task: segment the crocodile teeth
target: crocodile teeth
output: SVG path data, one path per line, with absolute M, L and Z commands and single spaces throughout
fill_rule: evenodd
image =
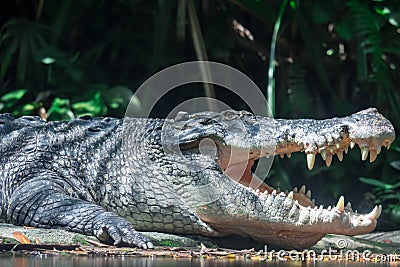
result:
M 306 196 L 307 198 L 311 199 L 311 190 L 308 190 L 306 194 Z
M 381 150 L 381 146 L 377 146 L 376 149 L 377 154 L 380 154 Z
M 326 160 L 326 150 L 325 149 L 320 152 L 320 153 L 323 160 Z
M 289 194 L 287 196 L 288 198 L 293 200 L 293 191 L 289 192 Z
M 332 160 L 332 156 L 333 155 L 329 154 L 326 156 L 326 165 L 328 168 L 331 164 Z
M 374 208 L 369 214 L 365 215 L 365 217 L 371 220 L 373 220 L 378 219 L 380 215 L 382 210 L 382 206 L 380 204 L 379 206 L 375 206 Z
M 375 161 L 377 157 L 377 151 L 375 150 L 370 150 L 370 161 L 371 163 Z
M 348 202 L 345 208 L 347 210 L 352 211 L 352 207 L 350 202 Z
M 348 154 L 348 147 L 345 147 L 344 150 L 345 154 Z
M 341 212 L 345 211 L 344 210 L 344 198 L 345 197 L 341 196 L 338 201 L 336 205 L 336 209 Z
M 333 208 L 331 206 L 328 206 L 327 210 L 329 211 Z
M 336 148 L 339 149 L 340 148 L 340 144 L 338 143 L 336 143 Z
M 332 155 L 334 151 L 334 147 L 333 146 L 329 146 L 329 149 L 331 153 Z
M 299 192 L 303 194 L 307 193 L 306 192 L 306 187 L 304 184 L 300 189 L 300 191 Z
M 355 143 L 351 141 L 350 144 L 350 148 L 353 149 L 355 145 Z
M 289 154 L 286 154 L 287 158 L 289 158 L 290 160 L 291 156 L 291 153 L 287 153 Z
M 280 158 L 284 159 L 282 158 L 284 158 L 284 154 L 279 154 Z
M 337 153 L 336 154 L 340 162 L 341 161 L 343 160 L 343 151 L 337 151 Z
M 364 146 L 362 147 L 361 148 L 361 153 L 362 161 L 365 161 L 367 159 L 369 150 L 368 147 Z
M 315 199 L 312 199 L 313 204 L 315 204 Z
M 293 192 L 297 193 L 298 192 L 298 188 L 296 187 L 294 187 L 293 190 Z
M 273 190 L 272 195 L 276 195 L 277 193 L 277 191 L 275 190 Z
M 310 153 L 306 155 L 307 157 L 307 165 L 309 170 L 313 170 L 312 169 L 314 165 L 315 159 L 315 154 L 311 153 Z

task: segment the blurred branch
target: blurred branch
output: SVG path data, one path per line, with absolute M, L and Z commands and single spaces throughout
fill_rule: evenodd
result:
M 188 3 L 188 11 L 190 24 L 193 43 L 196 54 L 198 60 L 203 61 L 208 61 L 207 51 L 206 53 L 205 45 L 199 22 L 194 5 L 193 0 L 188 0 L 187 5 Z M 215 99 L 216 97 L 215 90 L 213 85 L 209 83 L 203 83 L 205 93 L 207 97 Z M 200 64 L 201 71 L 201 75 L 204 80 L 211 80 L 211 73 L 209 69 L 206 64 Z M 208 107 L 210 111 L 216 111 L 216 106 L 214 105 L 214 101 L 208 101 Z
M 185 39 L 186 31 L 185 33 L 186 19 L 186 11 L 187 1 L 185 0 L 179 0 L 178 3 L 177 10 L 176 29 L 176 34 L 178 41 L 182 41 Z

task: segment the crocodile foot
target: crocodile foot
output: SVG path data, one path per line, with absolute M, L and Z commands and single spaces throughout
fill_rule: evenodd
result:
M 130 223 L 124 219 L 109 212 L 107 212 L 100 215 L 100 216 L 96 221 L 94 225 L 96 230 L 94 232 L 95 236 L 101 241 L 107 244 L 109 244 L 121 246 L 121 245 L 134 246 L 145 249 L 150 249 L 155 248 L 151 241 L 140 233 L 136 231 Z

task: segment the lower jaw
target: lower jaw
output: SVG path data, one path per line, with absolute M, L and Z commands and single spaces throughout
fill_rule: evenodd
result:
M 237 225 L 224 225 L 220 223 L 216 224 L 211 224 L 212 227 L 224 235 L 232 235 L 232 234 L 250 238 L 260 243 L 265 246 L 267 245 L 278 248 L 287 249 L 302 249 L 311 247 L 324 237 L 326 233 L 312 232 L 303 232 L 296 230 L 280 230 L 279 227 L 266 227 L 265 223 L 262 228 L 257 226 L 251 227 L 248 225 L 241 227 Z
M 307 233 L 307 235 L 295 235 L 298 233 L 294 231 L 292 232 L 282 232 L 275 235 L 271 235 L 265 238 L 257 236 L 252 239 L 258 242 L 267 244 L 271 246 L 276 246 L 277 248 L 288 249 L 302 249 L 309 248 L 314 245 L 323 238 L 326 234 L 316 233 Z

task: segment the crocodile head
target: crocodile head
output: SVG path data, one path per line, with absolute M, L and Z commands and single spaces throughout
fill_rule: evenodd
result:
M 247 112 L 226 111 L 221 113 L 206 112 L 193 114 L 179 113 L 176 119 L 172 121 L 167 136 L 172 136 L 178 141 L 180 154 L 185 158 L 199 163 L 199 167 L 189 171 L 193 174 L 192 181 L 182 183 L 175 181 L 187 194 L 182 193 L 182 198 L 192 205 L 200 218 L 222 235 L 235 234 L 250 237 L 256 240 L 288 248 L 303 248 L 313 245 L 326 234 L 335 234 L 354 235 L 366 233 L 374 230 L 382 208 L 377 205 L 369 214 L 360 214 L 352 210 L 350 205 L 345 206 L 344 198 L 340 197 L 335 207 L 316 206 L 311 199 L 311 191 L 306 191 L 304 186 L 299 190 L 295 188 L 289 191 L 281 192 L 261 182 L 251 171 L 254 162 L 260 158 L 268 158 L 277 155 L 290 157 L 292 152 L 302 152 L 306 154 L 307 167 L 312 170 L 317 153 L 321 155 L 329 167 L 335 154 L 341 162 L 344 153 L 357 144 L 361 149 L 362 160 L 366 160 L 369 152 L 371 163 L 381 151 L 382 146 L 389 147 L 395 136 L 392 124 L 372 107 L 347 117 L 322 120 L 305 119 L 289 120 L 267 118 L 253 115 Z

